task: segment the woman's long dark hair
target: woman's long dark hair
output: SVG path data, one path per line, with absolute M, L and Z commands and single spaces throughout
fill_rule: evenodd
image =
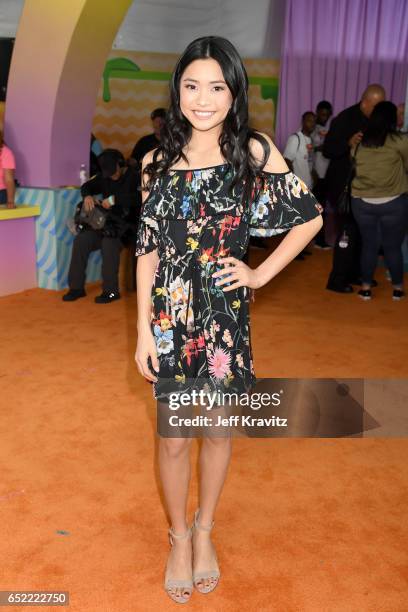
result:
M 362 138 L 362 145 L 368 147 L 383 147 L 388 134 L 392 137 L 399 136 L 397 129 L 397 109 L 396 105 L 389 101 L 384 101 L 376 104 L 369 118 L 367 127 Z
M 195 40 L 189 44 L 177 63 L 170 81 L 170 103 L 162 133 L 160 145 L 154 154 L 152 163 L 145 168 L 150 178 L 148 185 L 158 176 L 164 174 L 181 159 L 189 163 L 182 150 L 191 138 L 192 126 L 182 113 L 180 107 L 180 83 L 181 77 L 188 65 L 195 60 L 211 58 L 218 62 L 233 99 L 231 107 L 224 121 L 219 140 L 220 149 L 224 158 L 234 169 L 234 178 L 231 184 L 231 189 L 239 182 L 244 181 L 243 202 L 248 201 L 253 187 L 256 175 L 262 170 L 269 156 L 270 148 L 267 140 L 248 126 L 248 79 L 247 74 L 237 50 L 227 39 L 216 36 L 207 36 Z M 249 143 L 251 138 L 258 140 L 262 145 L 264 154 L 262 162 L 257 162 L 250 150 Z

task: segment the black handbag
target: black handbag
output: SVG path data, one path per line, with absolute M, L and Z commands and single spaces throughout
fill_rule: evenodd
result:
M 354 154 L 351 157 L 350 164 L 350 168 L 346 183 L 344 188 L 337 202 L 337 208 L 338 212 L 342 215 L 347 215 L 351 213 L 351 188 L 353 180 L 356 175 L 356 159 L 355 159 L 359 144 L 357 144 Z
M 83 205 L 83 201 L 77 206 L 77 211 L 75 217 L 75 222 L 78 226 L 80 228 L 85 225 L 90 227 L 95 230 L 101 230 L 105 227 L 106 221 L 109 211 L 98 205 L 95 205 L 90 211 L 86 211 Z

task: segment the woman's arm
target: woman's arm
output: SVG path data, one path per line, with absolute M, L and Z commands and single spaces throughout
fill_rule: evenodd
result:
M 3 169 L 4 177 L 4 182 L 6 186 L 7 194 L 7 208 L 15 208 L 15 174 L 13 169 Z
M 255 269 L 249 268 L 244 262 L 232 257 L 225 258 L 221 261 L 230 267 L 231 274 L 218 281 L 217 286 L 236 280 L 229 287 L 225 287 L 223 291 L 231 291 L 243 285 L 253 289 L 258 289 L 270 281 L 296 257 L 319 231 L 323 224 L 322 216 L 320 215 L 308 221 L 293 227 L 275 250 Z M 264 170 L 273 174 L 288 172 L 287 164 L 271 140 L 267 135 L 261 134 L 267 139 L 270 149 L 270 153 Z M 262 160 L 263 149 L 259 142 L 255 141 L 251 149 L 255 159 Z M 213 278 L 225 275 L 225 269 L 213 274 Z
M 151 296 L 151 292 L 158 260 L 157 248 L 149 253 L 138 256 L 137 269 L 137 326 L 138 336 L 135 360 L 142 375 L 152 382 L 158 380 L 151 372 L 148 366 L 148 359 L 150 355 L 153 368 L 158 372 L 159 366 L 155 341 L 151 329 L 151 315 L 152 309 Z M 142 203 L 146 200 L 148 193 L 146 186 L 146 177 L 144 170 L 147 164 L 151 162 L 152 158 L 152 152 L 149 152 L 144 158 L 142 164 Z
M 280 272 L 300 253 L 319 231 L 323 224 L 322 217 L 320 216 L 292 228 L 271 255 L 258 266 L 253 272 L 252 285 L 246 285 L 256 289 L 261 287 L 266 284 Z

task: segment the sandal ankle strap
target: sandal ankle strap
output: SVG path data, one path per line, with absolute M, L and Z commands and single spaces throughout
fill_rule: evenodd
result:
M 211 531 L 214 525 L 214 520 L 212 521 L 211 526 L 205 526 L 198 524 L 198 518 L 200 509 L 198 508 L 195 513 L 194 518 L 194 522 L 193 524 L 194 528 L 203 530 L 209 532 Z
M 186 539 L 186 538 L 191 536 L 192 528 L 190 527 L 189 526 L 184 534 L 176 534 L 173 529 L 173 527 L 170 527 L 168 531 L 169 534 L 171 538 L 178 539 Z

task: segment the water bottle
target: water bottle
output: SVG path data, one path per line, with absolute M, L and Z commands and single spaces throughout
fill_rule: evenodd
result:
M 79 177 L 80 185 L 82 186 L 88 179 L 87 173 L 86 166 L 85 164 L 81 164 L 79 173 Z
M 339 241 L 339 247 L 343 249 L 347 248 L 349 243 L 349 238 L 345 231 L 343 231 L 343 233 Z

